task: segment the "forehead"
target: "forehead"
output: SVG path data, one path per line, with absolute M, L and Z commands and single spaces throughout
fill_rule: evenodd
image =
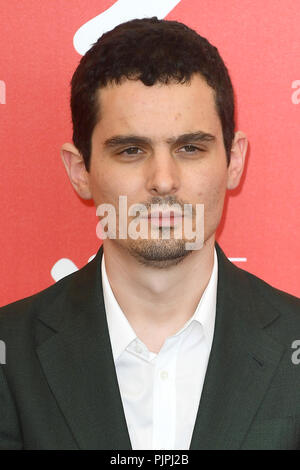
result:
M 215 92 L 200 75 L 196 73 L 189 83 L 180 84 L 176 83 L 164 84 L 158 83 L 151 86 L 146 86 L 139 80 L 125 80 L 120 84 L 110 84 L 98 91 L 99 120 L 94 130 L 101 129 L 101 134 L 107 136 L 111 133 L 130 132 L 141 133 L 145 135 L 159 136 L 164 134 L 177 133 L 198 129 L 217 134 L 221 131 L 221 126 L 215 103 Z

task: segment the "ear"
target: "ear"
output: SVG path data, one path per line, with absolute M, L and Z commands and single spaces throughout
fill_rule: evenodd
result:
M 61 154 L 62 160 L 72 185 L 79 196 L 84 199 L 91 199 L 92 195 L 89 186 L 89 174 L 86 170 L 84 160 L 82 156 L 78 150 L 73 144 L 69 143 L 65 143 L 61 149 Z
M 238 186 L 243 172 L 248 145 L 248 140 L 246 135 L 241 131 L 237 131 L 235 134 L 231 150 L 230 163 L 228 167 L 227 189 L 234 189 Z

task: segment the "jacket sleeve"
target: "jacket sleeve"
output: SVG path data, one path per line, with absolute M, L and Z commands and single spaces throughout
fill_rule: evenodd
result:
M 16 407 L 7 382 L 2 365 L 0 365 L 0 450 L 18 450 L 23 448 L 22 436 L 17 413 Z

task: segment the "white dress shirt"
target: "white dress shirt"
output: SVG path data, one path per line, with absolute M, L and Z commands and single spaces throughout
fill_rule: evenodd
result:
M 120 307 L 113 293 L 106 274 L 104 253 L 102 259 L 101 268 L 104 300 L 111 344 L 122 401 L 129 434 L 133 450 L 158 449 L 188 450 L 190 445 L 213 339 L 215 321 L 218 269 L 217 254 L 214 248 L 214 264 L 209 282 L 192 317 L 188 320 L 180 331 L 166 339 L 158 354 L 149 351 L 146 346 L 137 336 Z

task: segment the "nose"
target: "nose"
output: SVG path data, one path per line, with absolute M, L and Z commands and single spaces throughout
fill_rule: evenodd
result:
M 161 196 L 174 194 L 178 191 L 180 183 L 179 167 L 173 156 L 171 155 L 169 151 L 163 150 L 158 151 L 149 159 L 146 171 L 147 175 L 147 190 L 152 195 L 161 195 Z

